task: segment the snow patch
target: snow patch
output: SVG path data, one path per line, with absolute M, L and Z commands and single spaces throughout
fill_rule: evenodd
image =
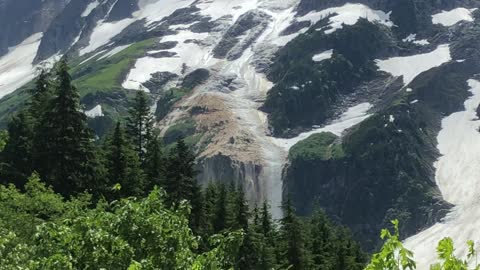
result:
M 161 50 L 178 54 L 173 57 L 156 58 L 149 56 L 144 57 L 137 60 L 134 67 L 129 73 L 122 86 L 127 89 L 139 89 L 142 84 L 143 83 L 151 79 L 151 74 L 158 72 L 169 72 L 181 75 L 185 65 L 191 69 L 209 66 L 216 62 L 210 54 L 211 49 L 204 48 L 197 44 L 192 42 L 184 42 L 188 40 L 202 40 L 208 37 L 208 33 L 194 33 L 188 30 L 184 30 L 175 35 L 166 36 L 162 38 L 161 42 L 175 41 L 178 42 L 176 46 L 169 50 Z
M 98 59 L 96 60 L 101 60 L 113 56 L 118 53 L 131 46 L 133 44 L 127 44 L 129 45 L 125 45 L 116 47 L 105 54 Z
M 136 19 L 128 18 L 119 21 L 113 22 L 106 22 L 102 20 L 98 22 L 91 35 L 89 41 L 89 45 L 79 51 L 80 56 L 93 51 L 110 42 L 112 38 L 119 34 L 127 27 L 135 21 Z
M 184 8 L 192 4 L 195 0 L 139 0 L 139 11 L 134 12 L 133 16 L 138 19 L 146 19 L 147 25 L 156 22 L 160 21 L 164 18 L 170 15 L 175 11 L 179 9 Z
M 389 122 L 392 123 L 396 120 L 395 119 L 393 115 L 390 115 L 389 118 Z
M 8 53 L 0 58 L 0 98 L 16 90 L 30 81 L 34 79 L 35 67 L 32 63 L 35 57 L 39 47 L 43 33 L 36 33 L 26 39 L 18 45 L 10 48 Z
M 372 104 L 368 103 L 361 103 L 361 104 L 351 107 L 336 120 L 335 119 L 332 123 L 321 128 L 317 128 L 308 132 L 302 133 L 296 137 L 287 139 L 283 138 L 272 138 L 273 142 L 287 151 L 293 146 L 299 142 L 306 139 L 314 134 L 325 132 L 330 132 L 340 137 L 344 131 L 358 124 L 370 116 L 367 112 L 372 108 Z
M 378 10 L 374 10 L 365 5 L 361 4 L 356 4 L 348 3 L 343 6 L 339 7 L 334 7 L 330 8 L 320 11 L 313 11 L 298 19 L 300 21 L 310 21 L 314 24 L 323 19 L 331 15 L 333 15 L 329 20 L 330 24 L 329 25 L 330 27 L 324 31 L 326 34 L 330 34 L 334 32 L 339 29 L 343 28 L 343 25 L 355 25 L 360 18 L 365 18 L 372 22 L 378 22 L 385 25 L 389 27 L 393 27 L 393 23 L 390 20 L 390 12 L 388 13 Z M 322 28 L 317 30 L 323 30 Z
M 81 65 L 93 59 L 99 55 L 104 53 L 108 50 L 102 50 L 98 52 L 89 57 L 80 63 L 79 65 Z
M 448 44 L 444 44 L 437 47 L 437 49 L 429 53 L 410 56 L 400 57 L 395 57 L 384 60 L 376 60 L 376 63 L 380 70 L 391 74 L 396 77 L 399 76 L 403 76 L 404 85 L 408 85 L 412 81 L 420 74 L 432 68 L 437 67 L 443 64 L 452 60 L 450 53 L 450 49 Z
M 104 116 L 101 105 L 96 105 L 95 107 L 90 110 L 84 112 L 87 117 L 92 118 L 100 117 Z
M 323 52 L 319 54 L 314 55 L 312 58 L 313 61 L 316 62 L 320 62 L 331 58 L 333 54 L 333 50 L 332 49 Z
M 447 27 L 452 26 L 456 24 L 461 21 L 467 21 L 471 22 L 474 21 L 472 14 L 476 9 L 457 8 L 449 11 L 443 11 L 439 13 L 432 15 L 432 23 L 435 24 L 440 24 Z
M 480 123 L 475 112 L 480 101 L 480 82 L 475 80 L 468 80 L 472 96 L 464 103 L 465 111 L 453 113 L 442 120 L 442 128 L 437 137 L 438 146 L 441 156 L 434 165 L 436 169 L 436 182 L 445 200 L 455 205 L 451 213 L 442 221 L 412 237 L 408 238 L 405 242 L 406 247 L 414 251 L 418 269 L 429 269 L 428 265 L 436 261 L 435 247 L 440 239 L 449 236 L 454 240 L 457 254 L 463 257 L 467 254 L 466 241 L 471 240 L 478 243 L 480 239 L 478 232 L 480 225 L 480 181 L 480 135 L 479 131 Z
M 216 1 L 208 0 L 201 0 L 196 3 L 197 7 L 201 9 L 200 14 L 211 17 L 213 21 L 227 15 L 232 17 L 232 21 L 236 21 L 240 15 L 250 10 L 258 8 L 258 0 L 214 0 Z M 179 0 L 172 0 L 177 1 Z
M 427 39 L 417 40 L 416 38 L 416 34 L 410 34 L 410 35 L 403 39 L 401 40 L 404 42 L 408 42 L 413 43 L 419 45 L 429 45 L 430 43 Z
M 96 1 L 92 2 L 89 4 L 87 6 L 83 13 L 82 12 L 81 17 L 86 17 L 97 7 L 98 7 L 99 4 L 98 0 L 94 0 Z

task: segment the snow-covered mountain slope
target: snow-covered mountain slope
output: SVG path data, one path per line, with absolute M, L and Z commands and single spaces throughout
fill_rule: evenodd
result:
M 7 117 L 22 105 L 37 68 L 62 55 L 69 56 L 73 77 L 82 95 L 82 102 L 90 123 L 100 136 L 112 125 L 113 119 L 126 113 L 130 98 L 138 91 L 149 92 L 159 128 L 167 145 L 181 135 L 197 151 L 201 182 L 218 181 L 242 183 L 252 204 L 268 200 L 276 218 L 281 217 L 280 207 L 284 196 L 291 196 L 300 213 L 308 214 L 318 202 L 331 216 L 348 225 L 367 247 L 374 247 L 377 232 L 393 218 L 401 218 L 403 233 L 410 235 L 441 220 L 452 205 L 464 204 L 448 197 L 439 177 L 442 159 L 449 157 L 444 148 L 440 121 L 444 116 L 460 111 L 468 95 L 467 81 L 479 71 L 480 49 L 479 2 L 466 0 L 425 2 L 418 0 L 376 0 L 127 0 L 72 0 L 59 3 L 52 0 L 30 9 L 20 4 L 15 7 L 26 15 L 12 18 L 0 40 L 0 119 L 4 126 Z M 45 10 L 48 4 L 56 12 L 42 12 L 42 28 L 20 20 L 37 10 Z M 460 150 L 476 139 L 469 126 L 469 140 L 458 140 Z M 15 3 L 9 0 L 0 0 L 0 15 Z M 433 166 L 439 155 L 443 157 Z

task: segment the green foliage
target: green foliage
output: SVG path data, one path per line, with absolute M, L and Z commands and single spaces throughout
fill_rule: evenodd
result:
M 0 131 L 0 151 L 1 153 L 4 149 L 6 144 L 7 144 L 8 138 L 8 132 L 6 131 Z
M 132 138 L 135 149 L 142 164 L 145 162 L 146 149 L 150 139 L 152 138 L 153 132 L 153 117 L 150 111 L 149 99 L 144 91 L 139 90 L 135 98 L 133 105 L 129 111 L 129 115 L 127 119 L 127 132 L 131 139 Z
M 26 186 L 26 193 L 21 193 L 11 187 L 0 186 L 2 190 L 0 200 L 1 214 L 10 218 L 17 217 L 13 220 L 1 219 L 12 224 L 0 223 L 0 255 L 0 269 L 133 269 L 226 269 L 231 267 L 242 238 L 241 232 L 234 232 L 213 236 L 210 241 L 212 248 L 204 253 L 197 253 L 198 239 L 188 226 L 189 206 L 183 203 L 174 210 L 165 207 L 163 202 L 164 194 L 157 189 L 144 199 L 129 198 L 116 201 L 110 204 L 99 203 L 96 208 L 86 210 L 81 200 L 74 200 L 70 202 L 64 202 L 62 197 L 45 188 L 35 175 Z M 21 225 L 29 222 L 35 222 L 30 224 L 30 231 L 26 235 Z M 72 214 L 74 208 L 84 209 Z M 12 215 L 15 210 L 25 214 Z M 27 206 L 26 201 L 33 203 Z M 19 225 L 14 226 L 13 221 Z
M 183 200 L 187 200 L 191 202 L 195 195 L 197 194 L 199 187 L 196 181 L 197 172 L 194 168 L 195 157 L 183 140 L 181 138 L 170 152 L 169 157 L 166 162 L 166 181 L 164 185 L 166 191 L 169 197 L 168 202 L 171 204 L 178 204 Z
M 320 133 L 312 135 L 307 139 L 302 141 L 293 146 L 289 154 L 291 159 L 301 158 L 308 161 L 322 160 L 339 159 L 344 157 L 344 153 L 341 144 L 335 143 L 338 137 L 331 133 Z
M 280 251 L 282 256 L 281 263 L 283 268 L 295 270 L 308 269 L 312 268 L 311 252 L 307 247 L 307 242 L 306 233 L 303 229 L 302 222 L 294 213 L 294 210 L 289 199 L 287 201 L 284 207 L 284 216 L 281 222 L 282 225 L 280 233 Z
M 364 270 L 404 270 L 408 269 L 412 270 L 416 268 L 416 265 L 413 259 L 413 253 L 405 248 L 403 247 L 402 243 L 399 238 L 398 221 L 392 221 L 394 228 L 394 233 L 392 234 L 389 230 L 385 229 L 381 231 L 381 237 L 385 242 L 379 253 L 373 255 L 371 262 Z
M 93 143 L 94 138 L 91 130 L 87 127 L 86 116 L 80 111 L 79 94 L 76 88 L 72 84 L 72 80 L 68 70 L 66 59 L 62 59 L 56 66 L 56 74 L 54 83 L 54 95 L 48 103 L 36 126 L 34 144 L 36 148 L 35 163 L 35 168 L 48 183 L 52 185 L 58 191 L 63 194 L 70 194 L 90 189 L 96 186 L 102 169 L 95 150 Z
M 393 235 L 388 229 L 383 229 L 381 233 L 381 239 L 384 240 L 384 244 L 380 251 L 373 255 L 370 264 L 363 270 L 412 270 L 416 269 L 416 264 L 413 258 L 413 253 L 405 248 L 399 238 L 399 232 L 398 228 L 399 224 L 398 220 L 394 220 L 392 223 L 394 227 L 394 231 Z M 434 270 L 476 270 L 480 269 L 480 265 L 478 265 L 476 260 L 477 254 L 473 241 L 467 241 L 468 251 L 465 261 L 455 256 L 455 250 L 452 238 L 447 237 L 441 240 L 440 240 L 436 249 L 440 263 L 433 264 L 429 269 Z M 469 266 L 469 260 L 471 260 L 475 257 L 475 264 L 472 269 Z
M 107 174 L 106 177 L 108 180 L 106 189 L 113 187 L 116 183 L 120 185 L 120 189 L 110 189 L 111 198 L 115 198 L 141 195 L 145 189 L 145 182 L 143 173 L 141 169 L 141 165 L 138 156 L 131 143 L 127 138 L 124 130 L 120 123 L 118 122 L 114 131 L 110 138 L 107 139 L 105 153 L 105 165 Z

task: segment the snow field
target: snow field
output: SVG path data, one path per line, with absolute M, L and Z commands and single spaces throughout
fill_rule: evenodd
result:
M 477 244 L 480 240 L 480 235 L 477 230 L 480 226 L 480 133 L 480 122 L 476 114 L 477 107 L 480 103 L 480 82 L 475 80 L 468 80 L 472 95 L 464 104 L 466 110 L 449 115 L 442 120 L 442 128 L 438 136 L 438 146 L 441 156 L 435 164 L 436 172 L 436 182 L 445 200 L 455 205 L 451 213 L 441 222 L 407 239 L 405 245 L 414 252 L 418 270 L 429 270 L 429 265 L 436 261 L 435 248 L 439 240 L 445 237 L 450 237 L 455 241 L 456 254 L 463 257 L 467 253 L 466 240 L 474 240 Z
M 474 21 L 472 14 L 476 9 L 457 8 L 449 11 L 443 11 L 439 13 L 432 15 L 432 23 L 435 24 L 440 24 L 447 27 L 452 26 L 456 24 L 461 21 L 467 21 L 471 22 Z
M 421 54 L 409 56 L 399 57 L 395 57 L 384 60 L 376 60 L 376 63 L 380 70 L 389 73 L 395 77 L 399 76 L 403 76 L 404 85 L 407 86 L 411 82 L 421 73 L 430 69 L 441 65 L 452 60 L 450 53 L 450 49 L 448 44 L 444 44 L 437 47 L 437 49 L 431 52 L 425 54 Z

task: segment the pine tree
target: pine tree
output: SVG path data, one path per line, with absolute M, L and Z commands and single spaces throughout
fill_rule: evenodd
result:
M 166 177 L 164 186 L 168 196 L 168 200 L 170 204 L 178 203 L 183 200 L 187 200 L 191 202 L 199 188 L 196 179 L 197 172 L 194 167 L 195 165 L 195 157 L 183 140 L 184 139 L 179 139 L 171 151 L 168 158 L 166 166 Z
M 283 265 L 286 268 L 290 267 L 295 270 L 310 269 L 311 267 L 311 259 L 309 251 L 307 248 L 301 220 L 296 216 L 290 200 L 288 199 L 284 206 L 284 217 L 281 222 L 282 226 L 281 227 L 280 236 L 282 243 L 281 249 L 284 260 Z
M 1 175 L 3 179 L 8 179 L 9 182 L 13 183 L 18 187 L 22 188 L 26 182 L 27 178 L 32 174 L 33 170 L 33 120 L 28 111 L 24 110 L 17 114 L 19 115 L 14 116 L 8 124 L 8 131 L 9 137 L 2 153 L 2 162 Z
M 149 101 L 147 96 L 145 92 L 140 90 L 135 97 L 133 106 L 129 111 L 129 116 L 127 120 L 127 132 L 132 139 L 137 153 L 141 162 L 144 163 L 146 154 L 146 149 L 150 139 L 151 139 L 153 128 L 153 117 L 149 105 Z
M 57 65 L 55 89 L 53 98 L 49 103 L 35 131 L 37 135 L 35 141 L 36 153 L 35 162 L 37 169 L 45 180 L 59 192 L 65 195 L 92 189 L 98 185 L 98 181 L 101 170 L 101 166 L 97 157 L 93 141 L 94 140 L 92 131 L 87 127 L 86 120 L 86 116 L 80 111 L 79 94 L 77 90 L 72 84 L 72 80 L 68 70 L 66 59 L 62 59 Z
M 138 195 L 141 195 L 144 191 L 144 182 L 143 173 L 140 167 L 140 163 L 136 154 L 131 145 L 129 140 L 126 139 L 125 133 L 119 122 L 118 122 L 113 133 L 106 143 L 105 155 L 108 184 L 108 188 L 114 192 L 114 198 Z M 120 190 L 110 189 L 117 184 L 120 184 Z

